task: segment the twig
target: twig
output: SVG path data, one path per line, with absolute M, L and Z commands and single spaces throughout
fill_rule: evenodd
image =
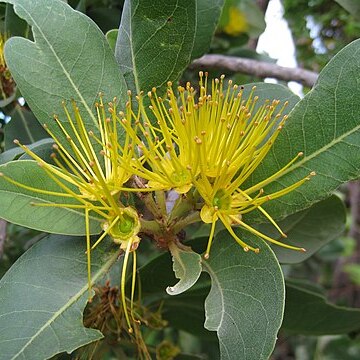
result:
M 292 68 L 284 67 L 274 64 L 251 59 L 215 54 L 208 54 L 198 59 L 194 60 L 190 66 L 192 68 L 197 68 L 205 70 L 212 68 L 222 69 L 245 74 L 252 75 L 262 78 L 270 77 L 285 81 L 293 81 L 298 82 L 311 88 L 315 83 L 319 74 L 311 71 L 299 68 Z

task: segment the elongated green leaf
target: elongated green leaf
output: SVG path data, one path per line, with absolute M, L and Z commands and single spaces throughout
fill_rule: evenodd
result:
M 100 91 L 105 94 L 105 99 L 111 100 L 115 96 L 120 100 L 124 100 L 126 84 L 118 69 L 117 63 L 104 35 L 92 20 L 83 14 L 74 10 L 67 4 L 59 0 L 48 1 L 44 0 L 6 0 L 5 2 L 14 4 L 14 9 L 17 15 L 27 21 L 32 28 L 35 43 L 20 37 L 10 38 L 5 47 L 5 55 L 12 74 L 23 95 L 37 118 L 41 123 L 45 123 L 61 138 L 61 133 L 52 119 L 54 113 L 59 115 L 60 119 L 64 120 L 64 113 L 61 102 L 65 100 L 74 99 L 79 107 L 85 123 L 88 127 L 96 132 L 97 124 L 96 119 L 93 113 L 94 105 Z
M 4 177 L 0 176 L 0 217 L 17 224 L 38 230 L 53 233 L 71 235 L 85 235 L 85 219 L 83 210 L 54 207 L 33 206 L 32 203 L 49 204 L 79 204 L 76 200 L 70 197 L 64 197 L 47 194 L 43 194 L 22 188 L 7 181 Z M 45 190 L 63 193 L 63 191 L 45 172 L 35 161 L 25 160 L 19 160 L 15 162 L 10 162 L 0 166 L 0 172 L 18 182 L 25 185 Z M 96 234 L 101 231 L 100 222 L 98 218 L 91 216 L 90 227 L 91 233 Z M 75 187 L 73 191 L 78 191 Z
M 29 150 L 30 149 L 37 155 L 42 159 L 48 163 L 51 164 L 55 165 L 53 160 L 50 155 L 54 153 L 54 147 L 53 149 L 54 141 L 52 138 L 45 138 L 27 146 Z M 25 153 L 23 153 L 19 158 L 19 160 L 33 160 L 33 158 L 29 155 Z
M 173 261 L 173 269 L 177 278 L 180 280 L 176 285 L 167 287 L 166 292 L 171 295 L 177 295 L 187 290 L 193 286 L 196 282 L 200 276 L 202 271 L 201 260 L 201 256 L 190 248 L 186 250 L 181 249 L 173 243 L 170 245 L 170 249 Z
M 54 140 L 51 138 L 43 138 L 45 139 L 39 140 L 28 146 L 29 150 L 30 149 L 38 155 L 43 159 L 47 160 L 51 160 L 50 156 L 52 148 L 52 144 L 54 144 Z M 20 147 L 15 147 L 7 150 L 0 154 L 0 165 L 5 163 L 19 158 L 24 159 L 30 159 L 29 155 L 24 154 L 24 150 Z
M 5 32 L 10 35 L 13 36 L 19 35 L 20 36 L 25 36 L 27 35 L 29 31 L 29 27 L 26 22 L 20 19 L 15 13 L 12 6 L 8 4 L 6 5 L 5 20 Z
M 329 242 L 339 237 L 345 231 L 346 214 L 346 210 L 342 201 L 334 195 L 329 198 L 320 202 L 305 210 L 290 216 L 278 223 L 280 227 L 287 235 L 286 239 L 282 238 L 278 231 L 270 224 L 260 226 L 260 230 L 274 239 L 288 244 L 306 249 L 306 252 L 296 251 L 291 250 L 275 245 L 272 247 L 280 263 L 297 263 L 305 260 L 311 256 L 323 246 Z
M 5 164 L 5 163 L 13 160 L 16 159 L 21 156 L 22 153 L 23 155 L 23 150 L 20 148 L 12 148 L 12 149 L 5 151 L 4 152 L 0 154 L 0 164 Z
M 81 346 L 100 339 L 102 335 L 99 331 L 85 328 L 82 322 L 82 313 L 86 304 L 88 295 L 86 258 L 85 251 L 86 246 L 84 238 L 78 238 L 55 236 L 48 236 L 35 245 L 20 258 L 0 281 L 0 339 L 1 357 L 5 359 L 32 359 L 36 360 L 49 358 L 58 353 L 65 351 L 69 353 Z M 92 254 L 92 281 L 97 281 L 103 276 L 117 259 L 120 252 L 104 242 Z
M 341 183 L 360 177 L 360 154 L 359 150 L 360 142 L 360 86 L 358 80 L 358 76 L 360 69 L 360 40 L 356 40 L 341 51 L 331 60 L 321 73 L 315 87 L 295 107 L 289 115 L 288 122 L 275 143 L 272 150 L 255 172 L 250 182 L 255 183 L 270 176 L 286 164 L 300 151 L 304 152 L 304 156 L 287 169 L 278 180 L 265 188 L 265 193 L 269 194 L 292 184 L 308 175 L 311 171 L 315 171 L 317 175 L 297 189 L 287 195 L 276 200 L 270 201 L 264 206 L 273 217 L 279 218 L 301 210 L 322 199 L 328 197 Z
M 329 303 L 323 296 L 316 292 L 311 291 L 308 287 L 304 287 L 300 282 L 286 281 L 286 301 L 284 319 L 282 328 L 288 332 L 307 335 L 319 335 L 342 334 L 360 331 L 360 310 L 356 309 L 337 306 Z
M 206 300 L 205 306 L 206 318 L 205 327 L 209 330 L 217 331 L 220 343 L 221 359 L 241 359 L 252 360 L 268 359 L 273 349 L 282 320 L 284 303 L 284 284 L 281 270 L 275 256 L 269 247 L 259 239 L 250 238 L 250 245 L 255 240 L 260 249 L 260 254 L 244 252 L 227 232 L 221 232 L 216 235 L 209 260 L 203 262 L 204 270 L 209 273 L 212 283 L 211 290 Z
M 197 0 L 196 3 L 197 8 L 196 11 L 197 16 L 196 23 L 196 33 L 193 51 L 192 54 L 192 59 L 194 59 L 201 56 L 208 51 L 210 46 L 211 40 L 216 28 L 221 12 L 225 0 Z
M 177 80 L 190 61 L 195 37 L 196 25 L 196 2 L 192 0 L 156 0 L 150 2 L 146 0 L 125 0 L 116 47 L 115 55 L 128 86 L 133 92 L 138 93 L 142 90 L 147 92 L 153 87 L 160 87 L 168 82 Z
M 49 137 L 47 133 L 39 123 L 35 117 L 32 112 L 18 105 L 16 105 L 14 110 L 11 114 L 11 120 L 6 126 L 4 131 L 5 151 L 15 147 L 19 147 L 13 143 L 14 139 L 18 139 L 22 144 L 31 144 L 35 142 L 44 138 Z

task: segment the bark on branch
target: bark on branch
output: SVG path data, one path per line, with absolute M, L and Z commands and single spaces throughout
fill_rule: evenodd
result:
M 311 71 L 299 68 L 292 68 L 284 67 L 274 64 L 251 59 L 215 54 L 207 54 L 200 58 L 193 61 L 190 67 L 206 70 L 210 68 L 214 68 L 227 70 L 235 72 L 239 72 L 244 74 L 253 75 L 261 78 L 270 77 L 285 81 L 293 81 L 298 82 L 311 88 L 317 80 L 318 74 Z

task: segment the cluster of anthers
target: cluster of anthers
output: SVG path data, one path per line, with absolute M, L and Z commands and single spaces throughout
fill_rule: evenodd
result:
M 207 73 L 200 72 L 199 95 L 189 82 L 185 87 L 178 86 L 179 97 L 174 93 L 171 82 L 168 83 L 167 99 L 157 96 L 155 87 L 147 94 L 151 103 L 149 107 L 156 121 L 152 121 L 143 104 L 142 96 L 138 97 L 143 122 L 139 124 L 140 139 L 134 134 L 133 138 L 143 155 L 133 160 L 128 170 L 148 181 L 146 190 L 168 190 L 173 189 L 180 195 L 191 193 L 199 195 L 201 207 L 200 215 L 202 222 L 212 224 L 207 249 L 204 256 L 208 258 L 215 230 L 216 221 L 220 220 L 235 240 L 247 251 L 252 250 L 258 253 L 259 249 L 248 245 L 237 236 L 232 228 L 233 225 L 239 225 L 259 237 L 290 249 L 306 251 L 302 248 L 295 247 L 277 241 L 261 233 L 242 220 L 242 215 L 257 209 L 273 224 L 282 236 L 287 237 L 274 220 L 262 206 L 267 201 L 278 198 L 289 193 L 311 178 L 316 172 L 311 172 L 305 177 L 289 186 L 271 194 L 264 194 L 264 187 L 283 176 L 295 161 L 303 155 L 302 151 L 298 153 L 286 165 L 264 180 L 256 184 L 244 185 L 268 153 L 288 118 L 282 114 L 287 103 L 280 105 L 280 100 L 266 101 L 258 106 L 258 97 L 253 95 L 257 87 L 253 87 L 248 97 L 244 99 L 244 88 L 234 84 L 229 80 L 227 90 L 223 88 L 224 75 L 208 84 Z M 130 125 L 125 130 L 132 132 Z
M 45 172 L 58 186 L 59 192 L 36 188 L 21 183 L 3 173 L 2 177 L 15 185 L 32 191 L 55 196 L 72 198 L 70 202 L 57 204 L 37 203 L 32 205 L 72 208 L 84 212 L 87 250 L 89 290 L 91 287 L 91 251 L 108 235 L 125 251 L 124 264 L 121 277 L 121 296 L 127 323 L 131 331 L 130 319 L 127 312 L 125 293 L 126 270 L 129 255 L 133 254 L 133 269 L 136 268 L 136 250 L 140 241 L 139 232 L 146 232 L 136 209 L 122 204 L 121 194 L 125 192 L 165 192 L 171 189 L 179 194 L 179 199 L 191 198 L 193 202 L 192 212 L 199 214 L 198 220 L 211 224 L 210 236 L 204 257 L 208 259 L 217 221 L 220 220 L 235 240 L 247 251 L 260 251 L 239 239 L 232 226 L 239 226 L 267 241 L 296 250 L 305 250 L 276 241 L 243 221 L 243 215 L 257 209 L 276 227 L 282 236 L 286 236 L 271 216 L 262 206 L 265 202 L 287 194 L 309 180 L 313 172 L 289 186 L 270 194 L 264 193 L 264 188 L 281 177 L 303 153 L 297 153 L 286 165 L 255 185 L 247 181 L 270 150 L 287 118 L 282 113 L 286 105 L 277 100 L 267 101 L 259 105 L 258 97 L 254 96 L 255 86 L 246 98 L 243 88 L 228 82 L 227 90 L 223 88 L 223 76 L 208 83 L 208 76 L 200 72 L 199 91 L 195 90 L 189 83 L 184 87 L 179 86 L 177 95 L 169 81 L 165 98 L 158 96 L 155 88 L 145 96 L 141 93 L 136 98 L 138 110 L 133 111 L 131 92 L 124 112 L 118 112 L 115 99 L 105 108 L 102 98 L 95 105 L 97 115 L 93 119 L 96 125 L 94 129 L 87 129 L 76 103 L 72 103 L 71 111 L 64 105 L 65 121 L 55 116 L 56 127 L 44 127 L 55 141 L 51 164 L 43 160 L 26 146 L 18 143 L 26 153 L 36 160 Z M 91 245 L 90 232 L 90 213 L 103 219 L 102 233 L 95 243 Z M 133 177 L 143 180 L 145 187 L 131 187 L 128 180 Z M 135 284 L 135 271 L 133 271 L 131 302 L 133 297 Z M 164 218 L 170 215 L 164 212 Z

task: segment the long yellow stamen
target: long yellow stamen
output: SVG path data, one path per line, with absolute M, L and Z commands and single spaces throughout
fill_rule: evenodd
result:
M 246 229 L 250 232 L 268 241 L 278 245 L 289 249 L 301 251 L 305 252 L 306 250 L 303 248 L 293 246 L 283 243 L 271 238 L 268 236 L 260 232 L 243 222 L 244 221 L 239 220 L 238 223 L 240 225 Z
M 136 281 L 137 264 L 137 260 L 136 251 L 132 251 L 133 257 L 133 263 L 132 276 L 131 295 L 131 316 L 133 320 L 133 321 L 137 321 L 134 316 L 134 311 L 133 307 L 134 303 L 134 297 Z
M 217 218 L 216 214 L 214 214 L 210 232 L 209 238 L 206 250 L 204 256 L 205 259 L 208 259 L 210 255 L 210 251 L 212 243 L 212 242 L 214 235 L 216 226 Z
M 256 252 L 254 253 L 258 253 L 260 249 L 252 247 L 248 245 L 239 238 L 235 233 L 228 221 L 219 213 L 218 215 L 224 225 L 229 232 L 235 240 L 241 246 L 245 252 L 248 252 L 250 250 Z
M 121 299 L 124 313 L 128 327 L 129 334 L 130 333 L 134 332 L 133 331 L 127 309 L 126 297 L 125 294 L 126 276 L 128 260 L 132 245 L 132 241 L 130 240 L 129 239 L 126 249 L 124 258 L 123 263 L 121 278 Z
M 87 255 L 87 264 L 88 284 L 88 289 L 89 293 L 88 297 L 90 301 L 92 296 L 91 287 L 91 249 L 90 238 L 89 219 L 89 210 L 86 206 L 85 209 L 85 229 L 86 235 Z
M 95 249 L 96 246 L 104 239 L 106 235 L 108 235 L 112 228 L 119 220 L 119 216 L 116 216 L 113 221 L 112 221 L 108 227 L 97 240 L 93 245 L 92 244 L 91 250 Z

